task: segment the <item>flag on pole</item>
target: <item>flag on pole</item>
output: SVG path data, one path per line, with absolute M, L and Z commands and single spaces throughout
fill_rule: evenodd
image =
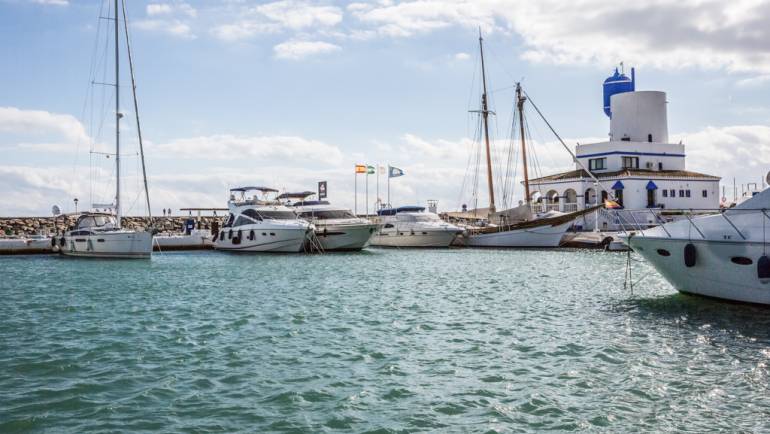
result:
M 357 164 L 355 166 L 355 173 L 358 174 L 363 174 L 367 173 L 367 165 Z
M 391 178 L 403 176 L 404 174 L 403 170 L 400 169 L 392 166 L 388 166 L 388 177 Z
M 604 203 L 604 207 L 607 209 L 619 209 L 623 207 L 617 202 L 612 200 L 611 200 L 607 199 Z
M 378 174 L 385 175 L 386 171 L 385 167 L 383 166 L 378 166 Z
M 375 174 L 375 170 L 374 166 L 367 166 L 367 174 Z

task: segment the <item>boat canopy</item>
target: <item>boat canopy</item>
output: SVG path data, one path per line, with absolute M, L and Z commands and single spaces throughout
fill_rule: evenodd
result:
M 395 215 L 402 212 L 421 212 L 425 210 L 425 207 L 417 206 L 403 206 L 396 208 L 389 208 L 378 210 L 377 214 L 381 216 Z
M 276 198 L 278 199 L 303 199 L 307 197 L 315 194 L 315 192 L 309 191 L 306 191 L 302 192 L 289 192 L 281 194 Z
M 272 188 L 259 186 L 247 186 L 245 187 L 238 187 L 230 189 L 230 192 L 244 192 L 254 190 L 260 191 L 264 193 L 271 192 L 278 192 L 278 190 Z

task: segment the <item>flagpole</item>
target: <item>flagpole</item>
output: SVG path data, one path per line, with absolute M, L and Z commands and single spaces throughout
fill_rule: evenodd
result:
M 358 173 L 356 171 L 354 174 L 354 212 L 356 216 L 358 215 L 357 210 L 357 177 Z
M 369 215 L 369 211 L 368 192 L 368 175 L 369 177 L 368 164 L 367 167 L 367 171 L 365 179 L 366 185 L 365 189 L 365 193 L 366 207 L 365 206 L 366 214 L 367 219 Z
M 380 200 L 379 181 L 379 177 L 380 167 L 379 163 L 377 163 L 376 168 L 376 193 L 377 199 L 375 203 L 379 205 Z M 377 209 L 375 209 L 376 213 Z M 377 208 L 377 206 L 374 207 Z
M 389 165 L 388 166 L 388 172 L 387 177 L 388 175 L 387 188 L 387 192 L 388 206 L 391 207 L 390 192 L 390 184 L 391 172 L 390 174 L 391 169 Z

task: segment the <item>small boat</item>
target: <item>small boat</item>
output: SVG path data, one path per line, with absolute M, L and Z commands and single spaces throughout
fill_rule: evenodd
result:
M 119 14 L 120 10 L 118 0 L 115 0 L 113 9 L 114 15 L 112 19 L 115 30 L 114 46 L 115 50 L 115 81 L 114 86 L 115 114 L 115 148 L 114 159 L 115 163 L 116 185 L 114 204 L 94 206 L 112 210 L 115 212 L 82 212 L 76 221 L 75 228 L 68 231 L 60 238 L 58 248 L 61 254 L 68 256 L 118 258 L 151 258 L 153 238 L 151 228 L 144 230 L 131 230 L 122 228 L 121 173 L 120 121 L 123 115 L 120 111 L 119 53 L 120 45 L 120 23 L 123 22 L 126 33 L 126 46 L 128 53 L 133 101 L 141 160 L 147 209 L 151 210 L 150 205 L 142 142 L 141 129 L 139 123 L 138 105 L 135 90 L 134 73 L 128 34 L 128 26 L 125 20 L 125 6 L 123 2 L 123 16 L 121 21 Z
M 313 224 L 315 228 L 315 236 L 323 251 L 341 251 L 360 250 L 368 246 L 377 228 L 377 224 L 373 223 L 366 219 L 355 216 L 352 211 L 346 208 L 332 205 L 326 200 L 306 200 L 314 192 L 303 192 L 299 193 L 284 193 L 278 196 L 278 200 L 299 200 L 288 205 L 295 210 L 299 217 Z
M 269 195 L 273 195 L 279 191 L 266 187 L 250 186 L 230 189 L 230 198 L 228 202 L 229 214 L 226 222 L 220 232 L 214 236 L 214 248 L 218 250 L 240 252 L 277 252 L 294 253 L 303 251 L 306 247 L 306 243 L 313 232 L 314 227 L 308 221 L 298 218 L 294 210 L 282 204 L 274 198 L 270 200 Z M 255 192 L 252 196 L 248 196 L 248 192 Z
M 622 236 L 624 240 L 633 250 L 644 258 L 680 292 L 736 301 L 770 305 L 770 259 L 767 254 L 770 249 L 770 214 L 770 188 L 736 206 L 710 215 L 688 218 Z
M 449 247 L 457 236 L 464 231 L 461 227 L 442 221 L 436 213 L 425 212 L 425 208 L 420 206 L 403 206 L 396 208 L 386 208 L 377 211 L 376 223 L 380 225 L 370 243 L 374 246 L 399 247 Z

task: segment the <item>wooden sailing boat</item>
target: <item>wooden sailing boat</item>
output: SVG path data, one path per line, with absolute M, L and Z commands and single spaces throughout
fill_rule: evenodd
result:
M 140 124 L 139 125 L 138 104 L 136 98 L 136 89 L 126 16 L 125 0 L 114 0 L 114 29 L 115 83 L 111 84 L 115 90 L 115 153 L 116 187 L 114 203 L 105 207 L 114 209 L 114 214 L 109 212 L 84 212 L 78 218 L 75 227 L 64 234 L 59 241 L 58 249 L 63 255 L 83 257 L 136 258 L 151 258 L 153 236 L 151 230 L 129 230 L 122 227 L 120 128 L 120 121 L 123 115 L 120 111 L 120 61 L 120 24 L 119 5 L 122 6 L 122 12 L 131 79 L 132 91 L 146 199 L 148 213 L 150 213 L 150 206 Z
M 525 201 L 520 207 L 498 213 L 496 209 L 494 191 L 488 123 L 489 112 L 483 46 L 483 39 L 480 33 L 479 40 L 483 92 L 482 96 L 482 107 L 479 112 L 482 116 L 486 155 L 487 177 L 489 195 L 488 222 L 493 223 L 483 227 L 477 227 L 470 229 L 466 235 L 466 245 L 474 247 L 558 247 L 564 235 L 576 218 L 594 211 L 599 207 L 594 207 L 575 212 L 549 217 L 533 217 L 531 211 L 531 198 L 529 184 L 525 137 L 523 108 L 527 98 L 523 94 L 520 82 L 516 86 L 516 107 L 518 112 L 519 120 L 525 194 Z M 510 223 L 509 217 L 520 216 L 521 220 Z M 494 224 L 495 217 L 502 224 Z

